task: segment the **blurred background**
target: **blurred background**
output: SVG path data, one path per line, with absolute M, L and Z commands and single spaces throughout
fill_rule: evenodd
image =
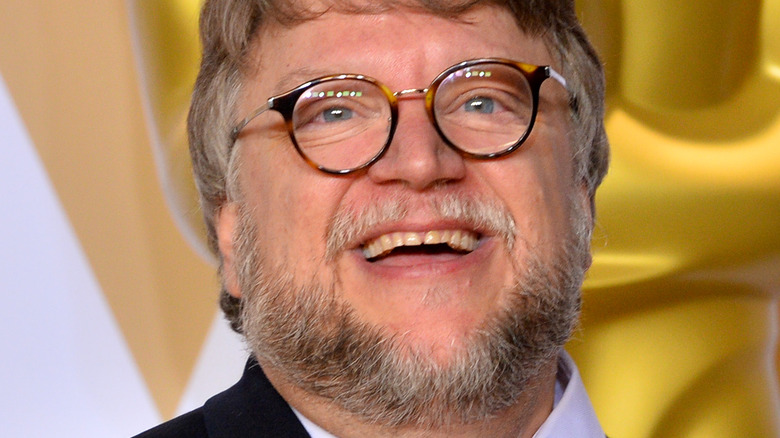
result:
M 0 376 L 0 433 L 4 436 L 128 436 L 200 404 L 238 379 L 246 354 L 217 311 L 218 278 L 202 242 L 200 215 L 190 180 L 183 126 L 188 97 L 198 62 L 197 0 L 124 0 L 49 2 L 38 0 L 0 1 L 0 228 L 0 288 L 6 303 L 0 307 L 2 366 Z M 568 347 L 577 361 L 606 432 L 615 437 L 768 437 L 780 435 L 776 348 L 780 286 L 780 19 L 780 1 L 728 1 L 578 0 L 579 13 L 606 63 L 609 85 L 607 128 L 613 145 L 613 166 L 597 198 L 598 222 L 594 243 L 595 263 L 587 281 L 582 329 Z

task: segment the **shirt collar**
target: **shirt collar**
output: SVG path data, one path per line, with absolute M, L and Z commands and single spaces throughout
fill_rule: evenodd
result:
M 565 438 L 570 437 L 593 438 L 604 438 L 605 434 L 599 423 L 592 405 L 586 392 L 578 370 L 573 360 L 568 353 L 562 350 L 558 361 L 558 366 L 556 390 L 556 403 L 552 412 L 532 438 Z
M 309 434 L 311 438 L 337 438 L 304 416 L 299 412 L 295 409 L 291 407 L 293 411 Z

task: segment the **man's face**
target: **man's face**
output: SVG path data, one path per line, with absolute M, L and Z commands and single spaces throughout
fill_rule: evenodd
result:
M 446 367 L 502 310 L 517 310 L 516 284 L 546 268 L 559 269 L 573 238 L 573 225 L 587 221 L 587 203 L 585 189 L 573 181 L 567 91 L 550 79 L 542 87 L 538 117 L 530 137 L 519 150 L 504 158 L 486 161 L 467 160 L 444 144 L 427 117 L 422 99 L 400 100 L 398 126 L 387 154 L 367 170 L 345 176 L 330 176 L 312 168 L 294 151 L 280 116 L 271 111 L 252 122 L 242 133 L 236 153 L 240 153 L 240 207 L 230 203 L 220 214 L 218 228 L 228 290 L 236 296 L 258 293 L 253 274 L 236 260 L 233 233 L 251 228 L 254 242 L 244 244 L 265 272 L 265 286 L 285 300 L 317 291 L 344 312 L 332 321 L 322 314 L 323 326 L 338 325 L 343 316 L 378 331 L 408 354 L 425 356 Z M 237 114 L 246 115 L 271 97 L 317 76 L 341 73 L 360 73 L 376 78 L 395 91 L 426 87 L 441 70 L 464 60 L 489 57 L 506 58 L 539 65 L 557 65 L 542 41 L 522 34 L 507 11 L 485 7 L 475 9 L 456 21 L 420 13 L 398 12 L 375 15 L 348 15 L 333 13 L 288 28 L 272 24 L 262 29 L 252 54 L 255 67 L 247 76 Z M 457 233 L 477 239 L 451 249 L 446 245 L 402 247 L 375 259 L 367 259 L 363 247 L 383 237 L 431 234 Z M 579 254 L 575 272 L 587 264 L 587 254 Z

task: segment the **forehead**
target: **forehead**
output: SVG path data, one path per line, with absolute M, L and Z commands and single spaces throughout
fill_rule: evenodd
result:
M 292 25 L 283 25 L 273 21 L 268 22 L 258 32 L 250 52 L 249 67 L 244 77 L 268 93 L 265 97 L 285 91 L 301 83 L 318 76 L 341 73 L 355 73 L 373 76 L 395 89 L 424 87 L 443 69 L 464 60 L 487 57 L 502 57 L 539 65 L 554 64 L 542 38 L 529 36 L 520 29 L 511 13 L 506 9 L 493 6 L 477 6 L 455 17 L 440 16 L 418 10 L 394 9 L 376 13 L 353 13 L 327 12 L 316 18 Z

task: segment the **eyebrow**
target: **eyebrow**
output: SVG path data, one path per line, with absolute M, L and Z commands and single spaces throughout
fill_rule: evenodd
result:
M 272 95 L 275 96 L 290 90 L 300 85 L 319 77 L 325 76 L 333 73 L 320 69 L 316 69 L 309 67 L 301 67 L 284 74 L 276 83 L 272 89 Z

